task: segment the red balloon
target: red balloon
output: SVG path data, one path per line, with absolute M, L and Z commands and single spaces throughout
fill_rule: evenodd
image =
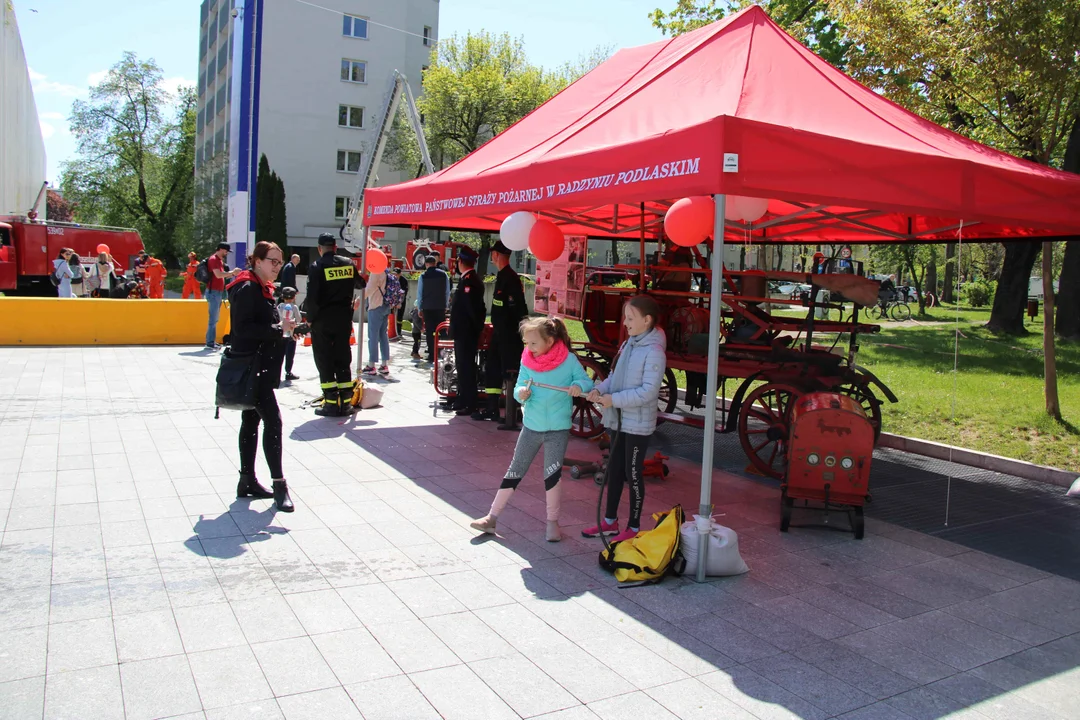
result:
M 110 247 L 106 244 L 102 243 L 97 246 L 96 250 L 98 254 L 110 254 Z
M 366 268 L 369 273 L 377 274 L 385 272 L 388 266 L 388 260 L 386 255 L 383 251 L 376 249 L 369 249 L 367 253 L 366 262 Z
M 529 249 L 538 260 L 548 262 L 558 259 L 563 253 L 565 246 L 565 238 L 562 231 L 551 220 L 539 219 L 533 226 L 529 234 Z
M 664 221 L 665 232 L 676 245 L 690 247 L 700 244 L 713 234 L 715 207 L 713 199 L 708 196 L 694 196 L 680 199 L 667 211 Z

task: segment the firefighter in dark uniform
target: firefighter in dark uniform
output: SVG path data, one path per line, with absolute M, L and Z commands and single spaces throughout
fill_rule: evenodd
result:
M 491 259 L 497 270 L 491 309 L 492 334 L 486 357 L 484 381 L 487 395 L 487 405 L 484 411 L 473 414 L 473 419 L 499 421 L 498 405 L 500 394 L 505 393 L 506 401 L 506 419 L 498 428 L 502 430 L 517 430 L 517 406 L 513 392 L 524 347 L 518 325 L 528 314 L 523 286 L 519 275 L 510 265 L 511 250 L 500 241 L 491 248 Z
M 323 405 L 315 411 L 318 415 L 334 417 L 349 414 L 353 385 L 350 368 L 351 360 L 350 340 L 354 307 L 354 291 L 364 284 L 352 261 L 336 254 L 336 242 L 334 236 L 325 232 L 317 238 L 321 257 L 309 267 L 307 293 L 305 304 L 307 318 L 312 328 L 313 355 L 318 369 L 323 396 Z
M 463 248 L 458 255 L 458 267 L 461 274 L 452 302 L 450 313 L 450 333 L 453 339 L 457 372 L 457 396 L 455 407 L 457 415 L 470 415 L 477 410 L 477 356 L 479 339 L 485 323 L 486 311 L 484 300 L 484 283 L 475 270 L 477 253 L 469 248 Z

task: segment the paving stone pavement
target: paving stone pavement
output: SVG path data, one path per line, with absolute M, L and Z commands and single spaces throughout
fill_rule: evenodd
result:
M 299 382 L 278 392 L 286 427 L 285 470 L 298 510 L 276 515 L 268 501 L 236 501 L 238 414 L 225 412 L 215 421 L 210 404 L 217 354 L 190 348 L 0 348 L 0 718 L 428 718 L 585 720 L 648 717 L 763 719 L 1074 718 L 1080 715 L 1080 582 L 871 518 L 863 542 L 841 533 L 805 528 L 779 534 L 775 484 L 715 471 L 713 494 L 721 521 L 737 531 L 750 574 L 698 584 L 684 577 L 646 588 L 621 589 L 595 564 L 599 544 L 577 536 L 595 517 L 597 493 L 592 481 L 564 478 L 563 543 L 544 543 L 544 490 L 537 474 L 527 477 L 500 522 L 499 538 L 475 537 L 467 521 L 485 512 L 512 452 L 513 435 L 435 410 L 427 372 L 406 359 L 408 347 L 395 345 L 395 371 L 382 406 L 343 421 L 317 418 L 301 406 L 317 392 L 310 350 L 298 351 Z M 696 507 L 700 469 L 693 461 L 672 459 L 669 479 L 648 484 L 646 511 Z M 574 440 L 571 457 L 592 457 L 594 446 Z

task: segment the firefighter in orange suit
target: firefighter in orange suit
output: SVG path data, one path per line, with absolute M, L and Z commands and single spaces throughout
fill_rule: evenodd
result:
M 185 280 L 182 292 L 182 299 L 187 299 L 192 296 L 196 299 L 202 299 L 200 284 L 196 277 L 196 273 L 199 263 L 196 253 L 190 252 L 188 256 L 189 261 L 186 270 L 180 274 Z
M 147 290 L 149 299 L 162 299 L 164 296 L 164 279 L 166 275 L 166 269 L 161 261 L 151 256 L 147 255 L 143 260 L 143 267 L 148 288 Z

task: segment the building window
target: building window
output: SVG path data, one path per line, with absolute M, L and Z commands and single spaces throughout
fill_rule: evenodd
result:
M 197 117 L 197 133 L 201 133 L 203 129 L 205 123 L 204 110 L 199 110 Z
M 216 99 L 218 112 L 220 112 L 224 110 L 226 106 L 226 99 L 227 85 L 223 83 L 218 90 Z
M 205 93 L 206 85 L 206 76 L 205 71 L 199 75 L 198 82 L 198 94 L 200 97 Z
M 428 26 L 424 26 L 423 31 L 423 46 L 430 46 L 431 42 L 431 38 L 432 28 Z
M 224 42 L 218 54 L 217 59 L 218 70 L 223 71 L 225 70 L 228 58 L 228 46 Z
M 358 173 L 360 169 L 361 161 L 361 153 L 358 151 L 345 151 L 339 150 L 337 153 L 337 172 Z
M 226 6 L 221 8 L 218 14 L 218 31 L 224 31 L 228 25 L 230 17 L 229 12 L 229 8 Z
M 351 198 L 343 196 L 337 196 L 335 202 L 335 219 L 344 219 L 347 217 L 351 204 Z
M 199 59 L 202 60 L 206 54 L 207 50 L 208 39 L 206 35 L 202 35 L 200 38 L 200 46 Z
M 211 118 L 215 115 L 215 102 L 213 97 L 210 97 L 207 101 L 205 109 L 206 113 L 206 117 Z
M 207 65 L 206 74 L 208 85 L 216 75 L 217 69 L 216 61 L 216 57 L 211 57 Z
M 338 125 L 342 127 L 359 128 L 363 128 L 364 112 L 364 108 L 344 105 L 339 105 Z
M 200 10 L 200 22 L 205 23 L 207 19 L 208 15 L 208 4 L 207 0 L 203 0 Z
M 343 22 L 343 35 L 357 38 L 368 39 L 368 23 L 367 19 L 348 15 L 344 15 Z
M 344 81 L 358 83 L 366 83 L 366 62 L 347 59 L 342 59 L 341 64 L 341 80 Z
M 212 48 L 215 46 L 218 33 L 214 32 L 212 27 L 208 35 L 208 48 Z

